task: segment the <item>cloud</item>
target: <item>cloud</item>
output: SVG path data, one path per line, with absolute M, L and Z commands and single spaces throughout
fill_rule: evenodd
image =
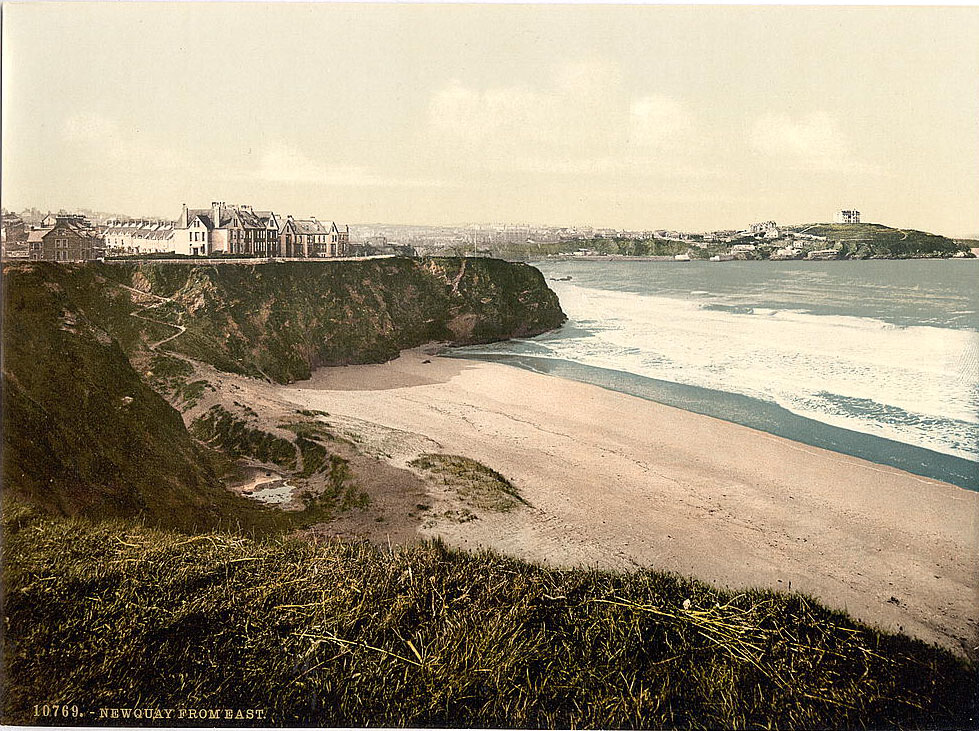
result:
M 814 171 L 845 172 L 869 172 L 875 169 L 859 158 L 850 139 L 837 118 L 823 111 L 816 111 L 804 116 L 794 117 L 781 113 L 769 113 L 757 119 L 749 131 L 749 144 L 757 152 L 777 160 L 787 167 Z
M 631 142 L 638 147 L 655 147 L 670 143 L 677 142 L 690 131 L 692 126 L 689 114 L 678 100 L 667 96 L 654 94 L 640 97 L 633 100 L 629 110 L 629 137 Z
M 436 135 L 448 144 L 471 145 L 477 143 L 510 152 L 522 150 L 526 152 L 539 151 L 540 146 L 563 149 L 601 144 L 612 134 L 621 136 L 622 130 L 615 128 L 614 122 L 621 119 L 627 101 L 623 96 L 617 67 L 603 59 L 578 59 L 554 65 L 545 84 L 536 88 L 526 84 L 499 85 L 480 89 L 469 86 L 456 79 L 434 92 L 429 103 L 429 122 Z
M 62 127 L 62 140 L 77 151 L 89 164 L 96 167 L 107 166 L 126 169 L 144 175 L 150 175 L 155 171 L 169 172 L 186 169 L 191 162 L 177 150 L 155 142 L 138 128 L 123 125 L 113 119 L 97 113 L 82 113 L 74 114 L 66 119 Z
M 67 118 L 62 129 L 62 139 L 81 153 L 86 165 L 92 169 L 112 169 L 114 175 L 127 170 L 131 178 L 154 179 L 163 175 L 170 179 L 232 181 L 348 187 L 431 188 L 447 186 L 443 181 L 407 175 L 383 174 L 366 166 L 346 164 L 316 159 L 297 146 L 277 140 L 252 155 L 250 149 L 247 153 L 216 155 L 204 153 L 191 157 L 181 150 L 155 143 L 138 129 L 125 127 L 112 119 L 98 114 L 80 113 Z
M 533 86 L 527 83 L 477 87 L 456 79 L 431 94 L 428 112 L 429 142 L 467 166 L 503 172 L 527 172 L 562 175 L 597 174 L 642 174 L 649 166 L 674 163 L 679 167 L 677 143 L 693 141 L 694 124 L 690 113 L 679 100 L 659 93 L 633 94 L 623 82 L 619 67 L 602 59 L 588 58 L 555 65 L 543 81 Z
M 257 166 L 243 169 L 237 176 L 259 181 L 292 184 L 311 184 L 336 187 L 444 187 L 445 183 L 438 180 L 382 175 L 364 166 L 324 162 L 314 159 L 297 147 L 283 142 L 275 142 L 261 152 Z
M 518 86 L 490 88 L 482 91 L 469 88 L 457 80 L 433 94 L 429 107 L 430 123 L 437 133 L 452 140 L 475 142 L 491 139 L 532 140 L 545 138 L 552 123 L 555 101 L 546 96 Z

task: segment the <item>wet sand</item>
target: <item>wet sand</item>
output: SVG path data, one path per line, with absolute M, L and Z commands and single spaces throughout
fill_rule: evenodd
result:
M 513 481 L 532 506 L 503 514 L 483 514 L 469 523 L 430 519 L 420 530 L 463 548 L 483 547 L 556 566 L 647 567 L 670 570 L 729 587 L 762 586 L 803 591 L 862 620 L 972 654 L 979 626 L 978 493 L 616 392 L 501 365 L 434 357 L 416 349 L 387 364 L 320 369 L 311 380 L 275 389 L 275 396 L 300 406 L 330 412 L 327 420 L 369 452 L 400 468 L 423 451 L 471 456 Z

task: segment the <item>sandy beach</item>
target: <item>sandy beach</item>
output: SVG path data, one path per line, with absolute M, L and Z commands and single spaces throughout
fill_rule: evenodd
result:
M 466 523 L 434 518 L 420 525 L 420 532 L 463 548 L 489 547 L 506 554 L 558 566 L 584 565 L 620 569 L 647 567 L 670 570 L 729 587 L 763 586 L 807 592 L 859 619 L 973 655 L 979 626 L 977 535 L 979 493 L 597 387 L 494 364 L 435 357 L 416 349 L 387 364 L 320 369 L 311 380 L 283 387 L 261 385 L 286 402 L 329 412 L 328 421 L 365 451 L 399 468 L 421 453 L 438 452 L 469 456 L 507 476 L 530 505 L 508 513 L 486 513 Z

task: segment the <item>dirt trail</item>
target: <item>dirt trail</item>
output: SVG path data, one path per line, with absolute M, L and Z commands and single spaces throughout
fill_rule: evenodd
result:
M 159 347 L 171 341 L 185 332 L 187 328 L 182 323 L 176 324 L 147 317 L 143 313 L 162 306 L 165 304 L 173 302 L 172 298 L 162 296 L 119 283 L 117 286 L 141 297 L 149 297 L 157 300 L 152 304 L 144 306 L 136 312 L 131 313 L 132 317 L 164 326 L 176 328 L 177 332 L 159 341 L 147 345 L 148 349 L 154 352 L 158 352 Z M 188 357 L 168 351 L 168 354 L 191 362 Z

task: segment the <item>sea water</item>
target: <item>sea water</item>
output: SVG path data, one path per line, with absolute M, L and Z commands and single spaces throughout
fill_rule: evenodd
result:
M 537 263 L 570 319 L 561 329 L 535 338 L 457 349 L 456 356 L 496 361 L 583 381 L 712 416 L 973 489 L 979 485 L 979 260 L 942 260 L 811 262 L 704 262 L 570 261 Z

